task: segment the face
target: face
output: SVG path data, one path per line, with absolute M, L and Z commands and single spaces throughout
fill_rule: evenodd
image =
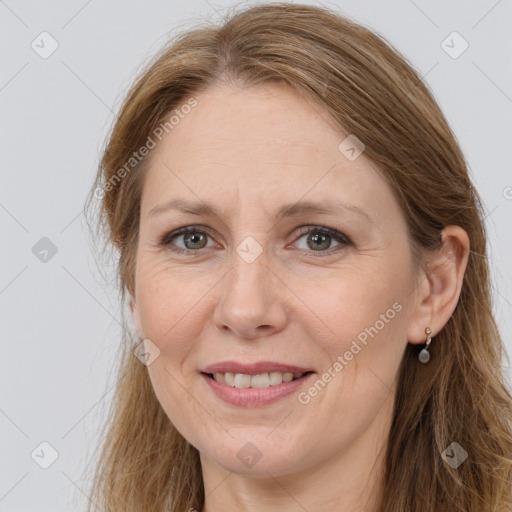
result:
M 354 449 L 365 435 L 367 451 L 372 451 L 389 430 L 397 370 L 408 340 L 407 330 L 413 314 L 415 281 L 405 221 L 392 191 L 369 159 L 352 144 L 323 109 L 283 86 L 267 85 L 251 89 L 238 89 L 222 85 L 196 95 L 197 105 L 158 143 L 144 179 L 133 303 L 134 320 L 141 338 L 149 339 L 160 355 L 147 367 L 158 400 L 177 429 L 201 454 L 202 461 L 240 474 L 281 475 L 300 472 Z M 235 384 L 252 388 L 236 389 L 228 376 L 215 383 L 207 374 L 211 365 L 228 361 L 247 366 L 246 373 L 264 375 L 253 379 L 243 375 L 235 378 Z M 307 375 L 287 383 L 286 373 L 303 373 Z M 229 365 L 215 369 L 215 373 L 237 373 Z M 261 362 L 279 363 L 284 367 L 248 366 Z M 193 208 L 208 203 L 211 211 Z

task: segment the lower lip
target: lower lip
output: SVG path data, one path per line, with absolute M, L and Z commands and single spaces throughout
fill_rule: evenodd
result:
M 284 397 L 296 392 L 315 373 L 310 373 L 300 378 L 286 383 L 262 388 L 243 388 L 241 389 L 229 386 L 223 383 L 218 382 L 205 374 L 200 374 L 206 381 L 210 388 L 220 399 L 229 404 L 241 407 L 257 407 L 269 405 Z

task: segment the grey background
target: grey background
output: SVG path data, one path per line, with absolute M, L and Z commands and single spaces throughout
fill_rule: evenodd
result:
M 0 422 L 1 467 L 0 490 L 0 512 L 84 510 L 87 482 L 83 477 L 86 458 L 97 445 L 102 413 L 111 399 L 115 376 L 111 374 L 119 341 L 122 306 L 118 300 L 113 275 L 98 269 L 81 210 L 93 178 L 103 142 L 120 101 L 138 67 L 159 48 L 176 28 L 185 28 L 204 18 L 218 18 L 228 5 L 199 0 L 182 3 L 158 0 L 145 2 L 84 0 L 39 2 L 0 1 L 0 131 L 1 165 L 0 218 L 2 239 L 0 255 L 0 308 L 2 335 Z M 403 52 L 426 78 L 445 113 L 467 157 L 473 179 L 485 202 L 496 314 L 508 351 L 512 353 L 511 321 L 512 241 L 508 227 L 512 211 L 512 178 L 510 168 L 512 96 L 512 35 L 512 2 L 508 0 L 453 1 L 397 0 L 392 2 L 341 0 L 325 4 L 378 31 Z M 31 43 L 42 45 L 38 36 L 45 30 L 58 42 L 58 49 L 45 60 L 32 49 Z M 459 53 L 463 42 L 452 37 L 443 42 L 455 30 L 468 42 L 469 48 L 455 59 L 444 50 Z M 46 470 L 36 463 L 50 463 L 51 449 L 42 442 L 47 441 L 59 455 Z M 47 236 L 58 252 L 41 253 L 48 245 L 42 238 Z

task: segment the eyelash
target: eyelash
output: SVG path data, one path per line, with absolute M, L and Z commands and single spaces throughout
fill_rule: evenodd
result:
M 325 255 L 330 255 L 345 246 L 353 245 L 353 242 L 345 235 L 338 230 L 329 228 L 322 226 L 305 226 L 300 228 L 299 229 L 299 236 L 295 239 L 295 243 L 306 234 L 313 232 L 323 235 L 327 235 L 342 245 L 340 245 L 333 249 L 329 249 L 326 251 L 306 251 L 315 254 L 315 257 L 322 257 Z M 176 253 L 193 253 L 198 254 L 201 249 L 184 249 L 173 247 L 171 249 L 171 240 L 182 235 L 193 233 L 200 233 L 209 236 L 208 229 L 198 225 L 196 226 L 187 226 L 166 234 L 161 237 L 158 243 L 160 247 L 166 248 Z

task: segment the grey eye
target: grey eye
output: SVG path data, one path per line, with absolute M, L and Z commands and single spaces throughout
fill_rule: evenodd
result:
M 185 247 L 181 247 L 180 245 L 176 244 L 179 248 L 183 249 L 194 250 L 201 249 L 207 246 L 207 242 L 208 234 L 198 231 L 192 231 L 190 232 L 184 233 L 174 236 L 173 239 L 182 240 Z
M 317 227 L 319 228 L 308 228 L 308 230 L 303 232 L 304 234 L 296 241 L 297 245 L 301 240 L 305 239 L 306 246 L 299 246 L 299 249 L 308 251 L 319 252 L 325 252 L 332 247 L 333 240 L 338 246 L 349 245 L 350 241 L 340 232 L 327 228 Z

